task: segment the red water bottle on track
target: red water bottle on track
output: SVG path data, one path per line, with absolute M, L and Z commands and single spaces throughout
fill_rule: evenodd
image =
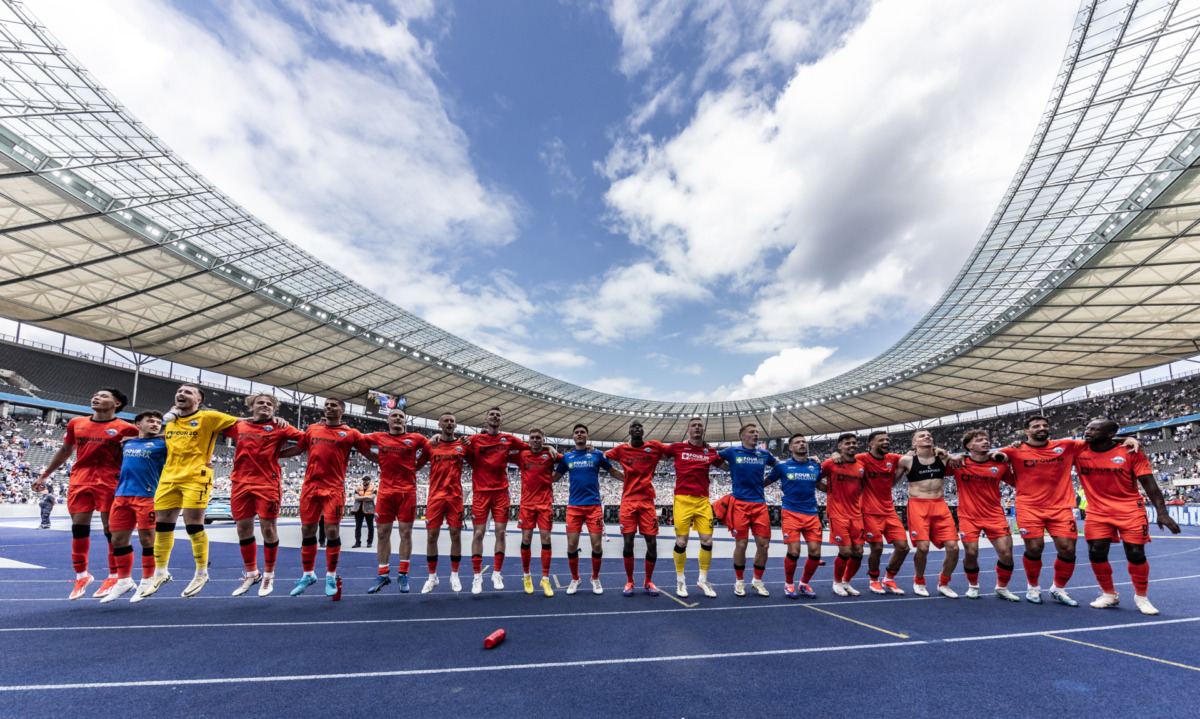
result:
M 491 649 L 503 642 L 506 637 L 506 631 L 503 629 L 498 629 L 487 637 L 485 638 L 484 643 L 485 649 Z
M 342 579 L 339 574 L 336 579 L 336 583 L 337 589 L 336 593 L 332 597 L 332 601 L 340 601 L 342 596 Z

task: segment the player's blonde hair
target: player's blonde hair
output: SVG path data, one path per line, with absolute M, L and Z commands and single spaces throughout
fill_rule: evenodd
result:
M 252 408 L 257 399 L 261 397 L 267 397 L 271 402 L 274 409 L 278 409 L 280 405 L 279 399 L 273 395 L 268 393 L 259 393 L 252 395 L 248 395 L 245 399 L 245 404 L 248 408 Z
M 744 425 L 739 429 L 739 437 L 747 431 L 748 429 L 753 428 L 757 429 L 757 424 L 753 423 L 748 423 Z

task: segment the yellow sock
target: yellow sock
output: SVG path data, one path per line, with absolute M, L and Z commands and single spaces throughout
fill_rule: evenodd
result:
M 160 531 L 156 533 L 154 545 L 154 552 L 156 569 L 167 569 L 172 551 L 174 542 L 174 531 Z
M 699 557 L 699 562 L 700 572 L 707 575 L 712 559 L 712 551 L 711 547 L 707 548 L 701 546 Z
M 675 567 L 677 574 L 683 574 L 685 569 L 686 561 L 686 549 L 676 546 L 673 555 Z
M 209 548 L 209 543 L 207 533 L 202 530 L 188 536 L 191 541 L 194 560 L 197 571 L 207 571 L 208 566 Z

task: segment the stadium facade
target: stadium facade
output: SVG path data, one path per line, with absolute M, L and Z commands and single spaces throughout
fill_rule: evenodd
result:
M 650 437 L 677 437 L 694 414 L 709 420 L 709 439 L 729 439 L 748 420 L 774 431 L 818 433 L 897 424 L 983 408 L 1114 377 L 1200 353 L 1200 229 L 1200 2 L 1100 0 L 1081 5 L 1044 115 L 1007 191 L 974 249 L 940 300 L 901 340 L 873 360 L 830 380 L 792 392 L 730 402 L 682 403 L 629 398 L 588 390 L 521 366 L 437 328 L 365 288 L 284 239 L 199 175 L 108 94 L 19 2 L 5 1 L 0 10 L 0 315 L 95 342 L 308 394 L 361 399 L 369 388 L 403 395 L 412 413 L 429 416 L 451 407 L 463 424 L 480 425 L 489 406 L 505 407 L 512 432 L 540 426 L 553 436 L 568 436 L 575 421 L 588 423 L 596 440 L 619 440 L 630 417 L 644 418 Z

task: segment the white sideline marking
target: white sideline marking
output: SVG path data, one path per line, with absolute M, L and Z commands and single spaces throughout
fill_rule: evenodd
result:
M 294 681 L 333 680 L 449 674 L 614 665 L 658 663 L 804 654 L 927 645 L 958 641 L 979 641 L 1118 629 L 1134 626 L 1142 627 L 1200 621 L 1200 617 L 1151 621 L 1084 628 L 1074 628 L 1027 633 L 992 635 L 942 639 L 786 649 L 652 657 L 635 657 L 530 663 L 487 666 L 471 666 L 351 673 L 178 679 L 60 684 L 45 684 L 0 686 L 2 692 L 83 689 L 260 683 Z
M 44 567 L 37 565 L 22 562 L 15 560 L 0 557 L 0 569 L 46 569 Z

